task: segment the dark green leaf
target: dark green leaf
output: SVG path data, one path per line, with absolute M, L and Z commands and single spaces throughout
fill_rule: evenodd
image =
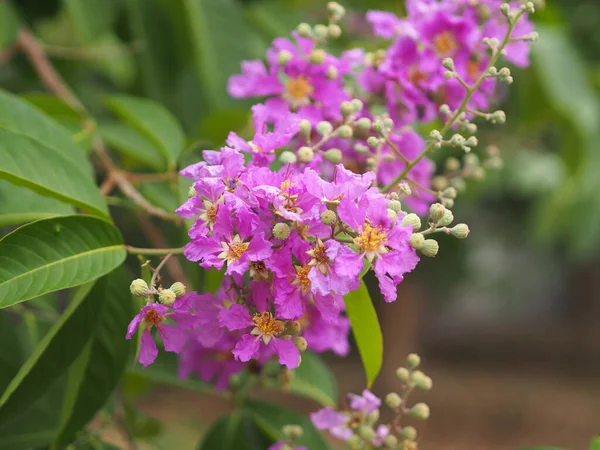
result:
M 377 315 L 372 303 L 369 293 L 363 280 L 359 289 L 348 294 L 345 298 L 346 311 L 351 323 L 353 334 L 362 360 L 366 375 L 367 381 L 367 385 L 370 387 L 379 373 L 382 365 L 383 355 L 383 338 Z
M 236 450 L 240 449 L 249 450 L 264 450 L 275 441 L 268 436 L 265 436 L 263 431 L 256 425 L 248 411 L 241 409 L 231 414 L 225 416 L 216 421 L 208 431 L 201 442 L 198 447 L 199 450 Z
M 31 299 L 49 292 L 76 286 L 98 278 L 112 271 L 124 261 L 126 254 L 119 231 L 115 227 L 101 219 L 88 216 L 66 216 L 37 221 L 22 227 L 0 239 L 0 308 Z
M 302 356 L 302 361 L 300 365 L 294 372 L 294 376 L 290 385 L 290 390 L 294 393 L 310 398 L 318 402 L 324 406 L 336 406 L 338 397 L 338 388 L 337 383 L 333 374 L 322 360 L 320 356 L 310 352 L 305 352 Z
M 133 352 L 133 341 L 124 339 L 125 329 L 135 313 L 131 296 L 128 290 L 130 279 L 126 270 L 118 269 L 98 281 L 88 296 L 88 300 L 102 304 L 99 322 L 89 343 L 89 351 L 81 353 L 77 361 L 70 370 L 70 378 L 80 379 L 79 383 L 69 383 L 67 399 L 63 405 L 63 419 L 60 433 L 56 440 L 57 444 L 65 443 L 72 439 L 77 431 L 88 423 L 106 402 L 122 376 L 130 356 Z
M 108 122 L 100 125 L 100 132 L 102 137 L 112 148 L 137 161 L 145 165 L 158 171 L 163 171 L 167 169 L 167 165 L 161 149 L 151 140 L 143 134 L 135 129 L 124 124 L 116 122 Z
M 12 45 L 16 42 L 18 36 L 19 22 L 17 17 L 9 2 L 2 2 L 0 5 L 0 50 L 4 51 L 8 47 Z
M 115 20 L 122 3 L 118 0 L 87 0 L 83 2 L 79 0 L 62 0 L 65 10 L 70 17 L 80 42 L 90 42 L 106 34 L 110 29 Z
M 590 443 L 590 450 L 600 450 L 600 436 L 595 436 Z
M 113 112 L 122 119 L 126 121 L 152 141 L 161 151 L 165 160 L 170 168 L 174 168 L 181 153 L 184 149 L 185 145 L 185 137 L 180 125 L 174 117 L 166 108 L 152 100 L 121 95 L 111 97 L 107 99 L 107 104 Z

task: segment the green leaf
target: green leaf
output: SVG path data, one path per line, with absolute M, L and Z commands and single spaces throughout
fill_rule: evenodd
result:
M 595 436 L 590 443 L 590 450 L 600 450 L 600 436 Z
M 81 42 L 89 42 L 98 38 L 110 30 L 117 17 L 121 4 L 119 0 L 87 0 L 83 2 L 79 0 L 62 0 L 65 9 L 68 14 Z
M 146 166 L 159 171 L 163 171 L 167 169 L 167 165 L 161 149 L 151 140 L 143 134 L 135 129 L 119 122 L 108 122 L 100 125 L 100 133 L 103 139 L 108 143 L 110 147 L 139 162 Z
M 240 409 L 217 420 L 208 431 L 201 442 L 198 447 L 199 450 L 264 450 L 275 441 L 268 436 L 266 436 L 253 420 L 251 415 L 247 410 Z
M 350 320 L 353 333 L 363 364 L 365 370 L 367 382 L 367 386 L 370 387 L 379 373 L 382 365 L 383 357 L 383 339 L 379 321 L 367 288 L 362 280 L 359 289 L 348 294 L 344 298 L 347 314 Z
M 320 356 L 310 352 L 306 352 L 302 354 L 302 361 L 300 365 L 294 372 L 294 376 L 290 385 L 291 392 L 310 398 L 325 406 L 335 406 L 339 395 L 338 390 L 337 382 L 333 374 L 322 360 Z
M 67 399 L 63 404 L 63 418 L 60 432 L 56 440 L 56 445 L 66 443 L 74 437 L 76 432 L 88 423 L 105 403 L 116 387 L 123 374 L 128 361 L 133 351 L 133 341 L 124 339 L 124 334 L 128 324 L 135 313 L 131 296 L 127 288 L 130 281 L 127 271 L 123 269 L 118 269 L 98 281 L 88 296 L 88 301 L 96 302 L 102 305 L 98 324 L 91 338 L 88 351 L 81 353 L 77 361 L 70 370 Z M 71 383 L 71 378 L 81 381 Z
M 174 168 L 180 155 L 185 148 L 185 136 L 180 125 L 171 113 L 164 107 L 153 100 L 120 95 L 107 98 L 107 104 L 112 112 L 128 123 L 148 138 L 160 149 L 169 168 Z
M 0 226 L 15 225 L 21 224 L 40 219 L 62 215 L 74 214 L 74 209 L 70 206 L 57 200 L 50 198 L 41 196 L 30 190 L 22 187 L 16 186 L 6 181 L 0 180 Z
M 268 436 L 275 442 L 281 438 L 281 428 L 286 425 L 298 425 L 302 427 L 304 431 L 302 436 L 297 443 L 300 446 L 304 446 L 311 450 L 327 450 L 329 447 L 321 433 L 313 426 L 309 418 L 305 415 L 278 405 L 266 402 L 251 400 L 247 402 L 247 407 L 256 423 L 263 431 Z
M 19 23 L 18 19 L 10 3 L 8 2 L 2 2 L 0 5 L 0 50 L 4 50 L 15 43 L 18 37 Z
M 23 226 L 2 238 L 0 242 L 0 309 L 51 292 L 76 286 L 98 278 L 112 271 L 124 261 L 126 254 L 119 231 L 109 223 L 103 220 L 88 216 L 66 216 L 37 221 Z
M 0 423 L 16 417 L 27 410 L 35 401 L 39 397 L 50 388 L 55 380 L 66 371 L 79 355 L 89 340 L 98 322 L 102 304 L 86 296 L 94 283 L 88 283 L 78 288 L 65 311 L 42 340 L 38 344 L 32 354 L 11 381 L 0 398 Z

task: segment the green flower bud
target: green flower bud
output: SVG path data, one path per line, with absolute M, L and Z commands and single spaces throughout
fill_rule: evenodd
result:
M 342 154 L 341 150 L 336 148 L 332 148 L 332 149 L 327 150 L 323 155 L 325 159 L 335 164 L 337 164 L 341 163 L 342 159 Z
M 147 296 L 149 293 L 149 288 L 147 282 L 142 279 L 136 279 L 131 282 L 130 289 L 131 294 L 138 297 Z
M 342 33 L 342 30 L 340 26 L 336 24 L 330 24 L 328 27 L 328 33 L 329 37 L 336 39 L 340 37 Z
M 421 220 L 419 216 L 417 214 L 413 213 L 409 213 L 404 216 L 401 223 L 401 226 L 404 226 L 411 225 L 414 232 L 418 231 L 421 227 Z
M 290 233 L 290 227 L 285 223 L 278 223 L 272 228 L 273 235 L 276 239 L 281 240 L 285 240 L 289 237 Z
M 356 122 L 356 126 L 359 130 L 364 131 L 370 131 L 372 125 L 370 119 L 366 117 L 365 117 L 358 119 Z
M 467 225 L 463 223 L 455 225 L 453 228 L 450 229 L 450 234 L 455 237 L 459 239 L 464 239 L 468 236 L 470 231 L 468 225 Z
M 379 409 L 376 409 L 368 415 L 365 420 L 365 423 L 368 425 L 372 425 L 376 423 L 379 419 L 380 415 L 380 413 Z
M 326 121 L 322 121 L 317 124 L 316 130 L 319 135 L 323 136 L 327 135 L 331 133 L 333 129 L 333 127 L 331 123 Z
M 306 339 L 300 336 L 296 336 L 295 338 L 294 336 L 293 342 L 296 347 L 300 352 L 304 352 L 307 348 L 307 343 Z
M 330 1 L 327 5 L 327 9 L 330 15 L 334 16 L 335 18 L 340 19 L 344 16 L 345 12 L 345 8 L 338 3 L 334 1 Z
M 410 373 L 408 369 L 404 367 L 401 367 L 396 370 L 396 376 L 402 383 L 406 383 L 409 381 L 410 377 Z
M 313 31 L 314 35 L 318 37 L 320 39 L 324 39 L 327 37 L 328 33 L 328 28 L 326 25 L 322 24 L 318 24 L 313 27 Z
M 343 116 L 345 117 L 353 113 L 354 113 L 354 108 L 351 101 L 343 101 L 340 106 L 340 110 Z
M 448 104 L 442 104 L 439 108 L 439 110 L 441 114 L 449 116 L 452 115 L 452 112 Z M 438 140 L 442 140 L 440 139 L 435 139 Z M 436 131 L 438 130 L 433 130 Z M 439 131 L 438 132 L 439 134 Z M 441 137 L 441 134 L 440 135 Z
M 398 438 L 394 435 L 390 434 L 384 438 L 383 443 L 385 447 L 392 449 L 396 448 L 398 444 Z
M 442 191 L 441 195 L 443 198 L 454 199 L 456 198 L 457 194 L 457 190 L 453 187 L 448 187 Z
M 477 137 L 473 136 L 470 136 L 466 141 L 466 145 L 470 147 L 475 147 L 478 145 L 478 141 Z
M 359 436 L 364 440 L 368 442 L 371 442 L 375 437 L 375 433 L 372 427 L 365 426 L 361 426 L 358 431 Z
M 387 117 L 385 118 L 382 121 L 384 128 L 390 129 L 394 126 L 394 122 L 391 118 Z
M 302 329 L 301 324 L 297 321 L 286 321 L 285 326 L 284 333 L 290 335 L 298 335 L 300 334 Z
M 412 191 L 410 187 L 407 183 L 403 182 L 402 182 L 398 184 L 399 192 L 400 194 L 409 196 L 410 195 L 412 194 Z
M 171 289 L 164 289 L 160 291 L 158 298 L 160 303 L 161 303 L 168 306 L 173 304 L 177 296 L 176 295 Z
M 188 190 L 188 198 L 190 198 L 194 197 L 197 193 L 193 186 L 189 186 L 191 187 Z
M 441 227 L 443 227 L 447 226 L 453 222 L 454 218 L 452 211 L 448 209 L 446 209 L 442 218 L 438 221 L 437 225 Z
M 338 129 L 338 135 L 343 138 L 351 138 L 353 134 L 353 130 L 352 129 L 349 125 L 345 124 L 341 125 Z
M 423 243 L 420 249 L 419 249 L 424 256 L 432 257 L 436 256 L 439 250 L 439 245 L 437 241 L 433 239 L 426 239 Z
M 402 205 L 400 201 L 396 200 L 393 200 L 388 203 L 387 208 L 393 211 L 397 212 L 401 211 L 401 209 Z
M 376 147 L 379 143 L 380 142 L 378 138 L 374 136 L 370 136 L 367 140 L 367 144 L 372 147 Z
M 454 200 L 452 199 L 446 198 L 442 198 L 441 201 L 443 205 L 447 208 L 453 208 L 454 204 Z
M 303 146 L 298 150 L 297 155 L 298 159 L 300 162 L 307 163 L 311 162 L 314 158 L 314 152 L 312 148 L 307 146 Z
M 330 210 L 327 210 L 322 213 L 321 212 L 320 218 L 323 224 L 328 225 L 332 225 L 336 223 L 337 221 L 337 216 L 335 212 Z
M 500 9 L 503 15 L 507 17 L 509 17 L 508 16 L 510 12 L 510 5 L 507 3 L 503 3 L 500 7 Z
M 429 418 L 430 414 L 430 410 L 428 405 L 424 403 L 418 403 L 412 407 L 408 412 L 408 414 L 420 420 L 426 420 Z
M 466 144 L 466 139 L 461 135 L 457 133 L 453 135 L 450 139 L 450 144 L 455 147 L 462 147 Z
M 299 36 L 304 37 L 311 37 L 312 35 L 312 30 L 311 26 L 307 23 L 301 23 L 297 26 L 296 30 Z
M 411 235 L 409 242 L 412 247 L 418 250 L 422 249 L 423 246 L 426 240 L 425 239 L 423 234 L 419 233 L 415 233 Z
M 413 386 L 418 387 L 424 383 L 425 383 L 424 379 L 428 378 L 423 372 L 419 370 L 415 370 L 411 375 L 410 381 Z
M 448 57 L 449 58 L 445 58 L 442 62 L 442 66 L 446 69 L 453 71 L 455 70 L 455 67 L 453 59 Z
M 417 437 L 417 432 L 415 428 L 411 426 L 406 426 L 408 427 L 404 427 L 401 431 L 401 436 L 405 439 L 411 441 L 415 441 Z
M 389 209 L 387 209 L 387 213 L 388 217 L 394 221 L 397 219 L 397 215 L 398 215 L 396 211 Z
M 322 49 L 317 48 L 312 51 L 310 57 L 310 62 L 316 64 L 322 64 L 325 60 L 326 56 L 326 52 Z
M 407 356 L 406 363 L 408 369 L 412 370 L 416 368 L 420 365 L 421 361 L 421 359 L 419 355 L 415 353 L 412 353 Z
M 169 289 L 174 292 L 177 298 L 184 296 L 186 293 L 186 287 L 183 283 L 179 282 L 176 282 L 171 285 Z
M 361 100 L 357 99 L 353 99 L 352 102 L 354 109 L 355 112 L 360 112 L 363 108 L 363 103 Z
M 285 150 L 287 151 L 283 151 L 279 157 L 279 161 L 280 160 L 282 164 L 295 164 L 297 161 L 297 157 L 293 152 L 289 151 Z
M 289 51 L 285 50 L 281 50 L 278 54 L 277 56 L 278 64 L 280 65 L 284 65 L 292 59 L 293 55 Z
M 446 209 L 441 203 L 435 203 L 430 206 L 429 215 L 433 222 L 436 223 L 444 216 Z
M 494 124 L 504 124 L 506 121 L 506 115 L 504 111 L 500 110 L 498 110 L 491 114 L 489 120 Z
M 352 435 L 346 442 L 346 443 L 351 450 L 360 449 L 362 446 L 362 442 L 361 438 L 357 435 Z
M 354 149 L 357 153 L 362 154 L 364 155 L 369 153 L 369 148 L 364 145 L 360 143 L 356 143 L 354 146 Z
M 445 164 L 446 170 L 453 172 L 459 170 L 461 165 L 459 160 L 457 158 L 451 157 L 446 160 Z
M 330 65 L 327 70 L 327 74 L 326 75 L 328 79 L 333 80 L 337 79 L 338 77 L 338 70 L 335 66 L 331 65 Z
M 397 393 L 393 392 L 386 395 L 385 400 L 386 405 L 392 409 L 396 409 L 400 406 L 402 401 L 400 396 Z
M 285 425 L 282 429 L 282 434 L 289 439 L 295 440 L 301 437 L 303 433 L 303 430 L 301 426 L 295 425 Z
M 312 126 L 309 120 L 304 119 L 299 122 L 299 127 L 300 131 L 304 137 L 306 137 L 310 136 L 312 130 Z
M 444 77 L 448 80 L 450 80 L 454 78 L 455 74 L 455 72 L 449 70 L 444 72 Z

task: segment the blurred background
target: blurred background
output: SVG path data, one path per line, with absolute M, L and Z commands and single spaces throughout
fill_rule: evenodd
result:
M 455 205 L 455 218 L 470 225 L 471 234 L 466 241 L 443 240 L 438 258 L 425 261 L 402 284 L 398 302 L 388 306 L 375 296 L 383 327 L 387 358 L 374 390 L 382 395 L 397 387 L 393 374 L 409 352 L 416 351 L 423 357 L 423 370 L 433 378 L 434 389 L 423 398 L 432 407 L 432 416 L 419 440 L 423 448 L 466 449 L 515 449 L 521 446 L 548 444 L 575 450 L 587 448 L 591 436 L 600 433 L 600 137 L 600 2 L 596 0 L 550 0 L 535 17 L 541 39 L 533 46 L 532 67 L 527 71 L 514 70 L 515 84 L 500 97 L 509 119 L 504 127 L 481 127 L 479 143 L 499 145 L 506 168 L 471 184 Z M 273 37 L 285 36 L 301 21 L 315 22 L 324 17 L 325 0 L 5 0 L 0 3 L 0 88 L 27 95 L 28 99 L 77 132 L 78 119 L 51 101 L 25 58 L 12 52 L 19 19 L 30 26 L 63 76 L 94 114 L 104 120 L 107 142 L 118 147 L 118 136 L 110 134 L 111 117 L 101 100 L 109 93 L 123 92 L 155 99 L 166 105 L 184 125 L 194 149 L 220 147 L 230 129 L 243 133 L 249 130 L 248 102 L 230 99 L 225 91 L 228 76 L 239 71 L 240 60 L 261 58 Z M 149 417 L 144 448 L 193 448 L 207 425 L 230 407 L 226 401 L 161 386 L 138 397 L 140 407 Z M 345 0 L 347 35 L 339 46 L 361 45 L 365 28 L 362 16 L 369 7 L 402 13 L 403 1 Z M 365 381 L 357 353 L 345 360 L 327 357 L 337 374 L 341 393 L 361 391 Z M 161 207 L 172 211 L 178 204 L 177 198 L 150 186 L 143 194 Z M 134 223 L 121 223 L 128 242 L 145 244 Z M 315 404 L 287 396 L 284 400 L 307 412 L 316 409 Z M 10 187 L 0 181 L 0 200 Z M 161 429 L 151 418 L 165 420 Z

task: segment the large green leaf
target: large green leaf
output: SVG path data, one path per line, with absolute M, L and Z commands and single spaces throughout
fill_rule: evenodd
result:
M 116 387 L 122 376 L 133 349 L 133 341 L 124 339 L 125 329 L 135 313 L 131 296 L 127 288 L 130 280 L 126 270 L 118 269 L 98 281 L 88 296 L 88 301 L 96 302 L 101 305 L 100 318 L 87 350 L 81 353 L 77 361 L 70 370 L 67 398 L 63 404 L 62 423 L 60 432 L 56 440 L 56 444 L 63 444 L 72 439 L 77 431 L 88 423 L 105 403 Z
M 39 397 L 50 388 L 55 380 L 66 371 L 79 355 L 88 342 L 98 322 L 102 304 L 87 296 L 94 283 L 88 283 L 78 288 L 65 311 L 42 340 L 38 344 L 33 353 L 21 367 L 19 371 L 10 382 L 0 397 L 0 424 L 9 418 L 13 419 L 28 409 L 35 401 Z
M 362 281 L 358 290 L 352 292 L 345 296 L 346 311 L 351 323 L 353 334 L 362 360 L 366 375 L 367 385 L 370 387 L 379 373 L 382 365 L 383 357 L 383 338 L 378 318 L 368 291 L 364 281 Z
M 0 180 L 0 226 L 15 225 L 21 224 L 40 219 L 61 215 L 73 214 L 74 210 L 71 206 L 54 199 L 42 196 L 28 189 L 14 185 L 6 181 Z
M 590 446 L 589 450 L 600 450 L 600 436 L 595 436 L 590 443 Z
M 117 96 L 113 96 L 107 99 L 107 104 L 112 111 L 118 116 L 126 121 L 152 141 L 161 151 L 165 160 L 170 168 L 174 168 L 180 155 L 184 149 L 185 145 L 185 136 L 180 125 L 171 113 L 164 107 L 158 103 L 152 100 L 122 95 Z
M 198 447 L 199 450 L 265 450 L 268 446 L 274 442 L 273 438 L 265 435 L 264 431 L 261 430 L 253 420 L 251 414 L 246 410 L 240 409 L 223 417 L 216 421 L 208 431 L 201 442 Z
M 307 416 L 281 406 L 271 403 L 251 400 L 247 402 L 246 406 L 251 413 L 254 420 L 264 433 L 274 441 L 281 439 L 281 430 L 284 425 L 300 425 L 303 429 L 303 435 L 297 442 L 299 446 L 304 446 L 311 450 L 327 450 L 329 447 L 322 435 L 312 424 L 310 420 Z
M 167 165 L 161 149 L 151 140 L 143 134 L 135 129 L 122 123 L 114 122 L 100 124 L 100 132 L 102 137 L 112 148 L 137 161 L 148 167 L 152 168 L 158 171 L 162 171 L 167 169 Z
M 338 389 L 337 382 L 333 374 L 319 356 L 311 352 L 307 352 L 302 355 L 302 361 L 300 365 L 294 372 L 294 376 L 290 384 L 290 390 L 294 393 L 310 398 L 318 402 L 324 406 L 336 406 L 338 397 Z
M 120 0 L 87 0 L 83 2 L 79 0 L 62 0 L 65 10 L 70 17 L 72 23 L 79 38 L 83 42 L 88 42 L 96 39 L 104 35 L 109 31 L 116 18 L 121 6 Z
M 98 278 L 112 271 L 124 261 L 126 254 L 119 231 L 115 227 L 101 219 L 88 216 L 67 216 L 40 220 L 24 226 L 7 235 L 0 240 L 0 308 L 31 299 L 49 292 L 76 286 Z

